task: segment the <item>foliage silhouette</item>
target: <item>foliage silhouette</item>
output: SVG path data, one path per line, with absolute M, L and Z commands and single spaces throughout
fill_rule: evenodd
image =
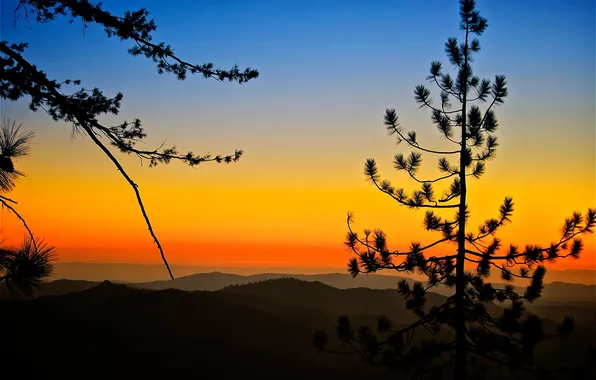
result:
M 13 206 L 17 202 L 1 194 L 12 191 L 16 185 L 16 180 L 25 175 L 16 169 L 13 160 L 20 157 L 28 155 L 30 141 L 34 136 L 33 131 L 21 131 L 21 125 L 17 126 L 15 121 L 4 119 L 0 128 L 0 201 L 2 208 L 6 208 L 16 216 L 23 224 L 28 234 L 19 249 L 10 249 L 0 248 L 0 284 L 5 283 L 10 291 L 19 291 L 31 296 L 34 290 L 39 286 L 42 278 L 50 276 L 53 270 L 54 248 L 39 240 L 35 237 L 24 219 Z
M 386 110 L 384 122 L 389 134 L 397 137 L 398 144 L 405 142 L 413 151 L 407 156 L 396 154 L 393 163 L 396 170 L 405 172 L 422 187 L 409 194 L 381 178 L 374 158 L 367 159 L 363 170 L 368 181 L 401 205 L 414 209 L 426 209 L 424 224 L 426 230 L 441 233 L 441 238 L 429 244 L 411 243 L 410 249 L 404 252 L 389 249 L 385 233 L 381 230 L 364 230 L 364 237 L 352 230 L 353 216 L 350 212 L 347 218 L 348 231 L 346 245 L 357 255 L 349 262 L 348 269 L 354 277 L 361 273 L 372 273 L 386 269 L 426 275 L 429 282 L 411 285 L 405 281 L 398 282 L 398 290 L 419 320 L 404 328 L 395 328 L 389 319 L 380 316 L 377 328 L 380 338 L 367 325 L 355 330 L 347 316 L 340 317 L 336 327 L 339 338 L 351 348 L 348 352 L 358 353 L 372 362 L 398 368 L 415 375 L 428 374 L 436 378 L 450 369 L 454 369 L 455 378 L 482 377 L 488 360 L 513 370 L 524 369 L 543 375 L 548 373 L 534 364 L 533 351 L 540 341 L 569 335 L 574 326 L 574 319 L 566 316 L 552 335 L 544 331 L 541 319 L 534 315 L 524 315 L 524 301 L 531 302 L 540 297 L 546 270 L 544 265 L 566 257 L 577 258 L 584 247 L 579 235 L 591 233 L 596 222 L 596 209 L 590 208 L 585 215 L 576 212 L 564 222 L 559 240 L 546 247 L 530 244 L 521 249 L 512 244 L 501 254 L 502 242 L 494 234 L 509 221 L 514 209 L 513 199 L 506 196 L 496 218 L 487 219 L 474 233 L 465 228 L 470 213 L 466 201 L 468 180 L 484 175 L 486 162 L 494 157 L 498 143 L 495 135 L 498 125 L 494 108 L 504 103 L 507 93 L 506 76 L 496 75 L 493 81 L 475 76 L 471 64 L 474 54 L 480 51 L 479 37 L 489 24 L 477 11 L 473 0 L 460 0 L 460 28 L 464 33 L 464 41 L 460 43 L 456 38 L 449 38 L 445 44 L 445 52 L 456 72 L 454 76 L 444 71 L 441 62 L 432 62 L 428 79 L 441 90 L 439 106 L 433 103 L 430 90 L 421 84 L 414 88 L 414 97 L 419 106 L 431 110 L 431 119 L 452 150 L 429 149 L 420 144 L 415 131 L 407 131 L 400 126 L 395 109 Z M 416 346 L 409 344 L 414 331 L 423 328 L 435 334 L 443 327 L 453 332 L 455 339 L 448 341 L 435 339 Z M 516 278 L 530 280 L 523 294 L 517 293 L 511 284 L 500 289 L 487 281 L 492 268 L 498 270 L 503 280 L 509 282 Z M 429 307 L 426 303 L 426 290 L 440 285 L 456 289 L 443 305 Z M 419 175 L 423 154 L 440 155 L 438 161 L 439 177 L 423 180 Z M 327 348 L 327 333 L 319 331 L 312 342 L 319 351 L 333 351 Z M 494 302 L 505 305 L 503 315 L 492 315 L 488 307 Z M 435 184 L 451 180 L 444 195 L 435 194 Z M 438 213 L 451 210 L 457 211 L 450 219 Z M 488 105 L 483 111 L 476 103 Z M 447 157 L 459 160 L 454 165 Z M 451 105 L 454 100 L 459 103 L 455 108 Z
M 0 284 L 3 280 L 10 292 L 19 291 L 29 296 L 33 294 L 34 290 L 39 287 L 43 278 L 51 276 L 54 268 L 52 261 L 55 259 L 54 252 L 54 248 L 41 241 L 35 241 L 27 236 L 19 249 L 0 249 Z
M 151 167 L 177 160 L 193 166 L 206 162 L 229 163 L 238 161 L 243 154 L 243 150 L 236 150 L 233 154 L 213 156 L 209 154 L 199 155 L 192 152 L 180 153 L 176 146 L 166 147 L 160 146 L 152 150 L 137 149 L 137 143 L 147 137 L 140 120 L 126 121 L 114 126 L 106 126 L 99 121 L 100 116 L 108 114 L 117 115 L 123 98 L 122 92 L 110 98 L 97 88 L 85 89 L 79 80 L 67 79 L 61 82 L 51 79 L 41 70 L 24 58 L 27 43 L 10 44 L 6 41 L 0 41 L 0 98 L 11 100 L 17 100 L 26 96 L 31 97 L 29 106 L 32 111 L 44 110 L 56 121 L 64 121 L 73 125 L 73 134 L 87 135 L 117 168 L 133 190 L 145 222 L 171 278 L 174 278 L 160 242 L 155 233 L 146 211 L 137 185 L 127 173 L 105 142 L 124 153 L 137 155 L 142 160 L 148 160 Z M 213 63 L 195 64 L 185 61 L 175 54 L 172 47 L 162 42 L 154 43 L 151 34 L 157 29 L 154 21 L 148 19 L 148 10 L 127 11 L 123 16 L 115 16 L 98 4 L 93 4 L 87 0 L 20 0 L 14 13 L 15 23 L 20 17 L 30 21 L 31 15 L 38 23 L 48 23 L 60 17 L 69 17 L 71 22 L 80 18 L 84 29 L 90 24 L 102 26 L 108 38 L 115 37 L 135 43 L 128 51 L 133 56 L 142 55 L 156 63 L 158 73 L 172 73 L 180 80 L 186 79 L 188 74 L 197 74 L 220 81 L 244 83 L 258 77 L 258 71 L 248 68 L 242 71 L 235 65 L 229 70 L 214 68 Z M 80 89 L 70 93 L 61 90 L 65 85 Z

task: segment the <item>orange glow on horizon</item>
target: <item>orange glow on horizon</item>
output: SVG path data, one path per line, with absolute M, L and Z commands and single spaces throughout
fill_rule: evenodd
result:
M 439 235 L 424 231 L 422 224 L 425 211 L 402 208 L 363 179 L 360 159 L 350 158 L 348 165 L 329 177 L 295 184 L 281 181 L 284 177 L 258 178 L 272 168 L 248 161 L 228 166 L 204 166 L 197 170 L 174 164 L 153 169 L 142 167 L 133 159 L 122 157 L 122 162 L 140 186 L 146 208 L 171 264 L 204 266 L 231 265 L 334 267 L 344 268 L 352 255 L 343 244 L 347 231 L 345 216 L 349 209 L 355 214 L 355 231 L 378 228 L 385 230 L 390 248 L 404 250 L 414 241 L 429 243 Z M 48 152 L 41 148 L 19 163 L 28 176 L 21 180 L 11 197 L 19 202 L 18 209 L 35 233 L 54 245 L 61 261 L 160 263 L 159 252 L 152 242 L 130 188 L 109 163 L 97 152 L 74 149 L 63 157 L 55 157 L 51 167 L 43 158 Z M 550 175 L 522 177 L 519 171 L 511 171 L 497 161 L 489 163 L 487 174 L 482 179 L 469 182 L 469 202 L 471 213 L 468 229 L 474 229 L 486 219 L 496 216 L 505 195 L 513 196 L 515 205 L 512 220 L 498 234 L 504 245 L 547 244 L 556 239 L 564 219 L 574 211 L 584 212 L 594 204 L 595 182 L 586 175 L 592 168 L 586 167 L 583 174 L 562 182 Z M 585 250 L 579 260 L 561 260 L 553 267 L 596 269 L 596 236 L 584 235 Z M 0 214 L 1 237 L 9 244 L 19 243 L 24 231 L 20 222 L 5 209 Z M 401 174 L 390 171 L 388 154 L 377 155 L 381 173 L 410 191 L 418 187 Z M 92 160 L 94 171 L 89 173 L 84 166 L 73 166 L 69 172 L 61 170 L 80 156 Z M 560 201 L 560 194 L 574 194 Z M 452 217 L 452 211 L 442 215 Z M 287 172 L 296 172 L 292 166 Z M 308 173 L 300 173 L 308 179 Z
M 202 239 L 170 240 L 162 235 L 161 241 L 170 265 L 210 266 L 269 267 L 324 267 L 345 268 L 349 259 L 354 256 L 351 250 L 342 243 L 346 233 L 339 226 L 335 239 L 312 241 L 294 242 L 283 239 L 269 241 L 249 240 L 243 241 L 227 240 L 208 240 Z M 161 264 L 159 253 L 148 234 L 143 231 L 134 231 L 134 237 L 125 237 L 116 225 L 112 230 L 108 229 L 101 231 L 91 229 L 79 231 L 77 240 L 68 230 L 50 229 L 51 233 L 44 235 L 45 240 L 55 248 L 60 262 L 85 262 Z M 596 247 L 594 235 L 583 236 L 584 250 L 578 260 L 568 259 L 560 260 L 555 264 L 547 264 L 548 267 L 558 269 L 596 269 Z M 407 251 L 410 242 L 430 243 L 438 235 L 419 231 L 410 239 L 399 239 L 403 234 L 388 234 L 389 248 Z M 10 244 L 17 244 L 20 240 L 17 236 L 24 236 L 24 230 L 16 218 L 7 216 L 4 210 L 2 217 L 3 227 L 1 236 Z M 509 243 L 522 245 L 528 242 L 546 245 L 553 239 L 530 240 L 523 236 L 510 235 L 511 239 L 503 238 L 505 248 Z M 455 244 L 443 244 L 440 253 L 455 252 Z M 556 236 L 557 228 L 553 227 L 546 236 Z M 364 227 L 357 224 L 357 228 Z

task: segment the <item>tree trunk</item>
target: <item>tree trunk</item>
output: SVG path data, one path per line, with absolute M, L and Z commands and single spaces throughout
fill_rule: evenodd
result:
M 466 81 L 462 88 L 463 93 L 462 102 L 462 123 L 460 159 L 460 174 L 459 172 L 461 190 L 459 207 L 458 242 L 458 246 L 456 266 L 456 305 L 455 318 L 456 340 L 456 356 L 455 371 L 457 380 L 465 380 L 467 376 L 467 352 L 465 310 L 464 300 L 466 283 L 465 282 L 465 265 L 466 207 L 466 165 L 465 161 L 467 144 L 466 146 L 466 112 L 468 71 L 467 73 L 468 54 L 465 54 L 464 59 L 465 80 Z M 468 44 L 468 29 L 466 26 L 465 43 L 466 47 Z

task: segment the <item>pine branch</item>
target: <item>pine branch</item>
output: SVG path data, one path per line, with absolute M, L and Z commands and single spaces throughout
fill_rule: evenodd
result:
M 15 215 L 21 222 L 29 235 L 31 239 L 31 241 L 35 250 L 37 250 L 36 240 L 30 228 L 23 217 L 17 212 L 18 211 L 7 202 L 10 202 L 16 204 L 17 204 L 17 202 L 9 198 L 0 195 L 0 203 Z
M 204 162 L 212 161 L 229 163 L 238 161 L 244 152 L 237 149 L 233 155 L 211 157 L 210 155 L 197 156 L 190 152 L 183 155 L 179 155 L 175 147 L 166 149 L 149 151 L 141 150 L 134 148 L 134 139 L 142 139 L 146 136 L 138 120 L 133 123 L 124 122 L 121 126 L 109 128 L 101 125 L 97 120 L 97 116 L 102 113 L 108 113 L 117 114 L 122 95 L 118 94 L 114 99 L 107 99 L 98 89 L 94 89 L 92 97 L 76 92 L 77 96 L 68 96 L 59 92 L 60 87 L 56 81 L 49 80 L 43 72 L 38 70 L 19 54 L 25 47 L 20 45 L 14 45 L 10 47 L 4 42 L 0 42 L 0 52 L 5 54 L 11 59 L 4 65 L 8 67 L 5 73 L 0 74 L 0 80 L 11 85 L 0 91 L 2 97 L 15 100 L 25 95 L 30 95 L 32 100 L 30 106 L 33 111 L 40 106 L 55 120 L 62 120 L 73 123 L 75 130 L 81 126 L 78 120 L 85 120 L 88 125 L 100 131 L 109 139 L 111 144 L 117 147 L 124 153 L 133 153 L 140 157 L 151 161 L 151 167 L 159 163 L 168 163 L 172 160 L 179 160 L 191 166 Z M 44 108 L 44 103 L 48 108 Z
M 90 127 L 85 126 L 83 120 L 79 120 L 84 129 L 93 141 L 104 153 L 116 167 L 134 191 L 136 198 L 138 204 L 150 234 L 160 253 L 163 262 L 171 279 L 175 279 L 173 275 L 160 242 L 154 232 L 153 228 L 142 201 L 138 186 L 127 173 L 119 162 L 107 148 L 101 142 Z
M 424 148 L 417 143 L 412 142 L 402 134 L 401 129 L 398 124 L 398 117 L 394 109 L 387 109 L 385 116 L 385 122 L 384 122 L 387 127 L 389 134 L 397 134 L 399 137 L 398 142 L 405 141 L 412 147 L 419 150 L 429 153 L 438 154 L 459 154 L 459 151 L 441 151 L 428 149 Z
M 458 173 L 453 173 L 440 177 L 438 177 L 434 179 L 427 180 L 423 180 L 419 179 L 409 171 L 407 171 L 410 177 L 419 183 L 435 183 L 440 181 L 446 179 L 450 178 L 456 175 Z
M 522 262 L 515 262 L 518 264 L 532 263 L 538 261 L 544 261 L 550 258 L 541 256 L 542 254 L 547 253 L 554 248 L 561 248 L 566 246 L 566 244 L 578 236 L 591 232 L 589 226 L 576 231 L 568 237 L 562 239 L 557 243 L 552 245 L 548 248 L 541 248 L 538 246 L 533 246 L 529 245 L 527 249 L 523 252 L 511 254 L 504 256 L 492 256 L 491 260 L 514 260 L 521 257 L 525 257 L 527 259 Z M 574 253 L 570 253 L 565 255 L 558 255 L 553 258 L 564 258 L 577 255 Z M 531 257 L 538 257 L 535 259 Z M 530 258 L 527 257 L 531 254 Z
M 454 110 L 446 111 L 443 109 L 438 109 L 432 105 L 430 98 L 421 98 L 420 101 L 422 104 L 421 109 L 424 105 L 425 106 L 431 110 L 436 112 L 440 112 L 446 115 L 457 113 L 461 113 L 461 109 L 459 110 Z
M 101 4 L 93 5 L 87 0 L 19 0 L 19 4 L 15 10 L 15 23 L 18 18 L 20 8 L 24 9 L 27 16 L 30 12 L 36 14 L 37 21 L 42 23 L 52 21 L 58 16 L 68 16 L 73 19 L 81 18 L 85 29 L 90 22 L 103 26 L 107 37 L 117 37 L 123 40 L 133 40 L 136 45 L 128 51 L 133 55 L 143 55 L 157 63 L 158 73 L 169 72 L 175 74 L 179 80 L 185 79 L 188 71 L 192 74 L 201 74 L 206 78 L 212 78 L 219 81 L 228 80 L 243 83 L 258 77 L 258 71 L 248 68 L 241 73 L 236 65 L 229 70 L 214 69 L 212 63 L 199 65 L 190 63 L 175 55 L 172 47 L 163 43 L 153 43 L 151 33 L 157 29 L 153 20 L 146 19 L 150 12 L 144 9 L 132 12 L 128 12 L 122 17 L 115 16 L 102 8 Z M 173 64 L 168 59 L 174 60 Z
M 438 82 L 438 75 L 432 75 L 426 78 L 429 79 L 433 79 L 435 83 L 440 90 L 445 92 L 461 100 L 461 94 L 457 93 L 451 89 L 443 86 Z M 450 113 L 458 112 L 462 112 L 462 109 L 458 109 Z
M 134 123 L 124 123 L 118 127 L 107 128 L 101 125 L 97 120 L 97 116 L 103 113 L 117 114 L 122 95 L 118 94 L 115 98 L 109 99 L 102 94 L 98 89 L 93 89 L 90 96 L 84 89 L 72 95 L 65 95 L 59 92 L 61 84 L 47 78 L 45 74 L 27 61 L 18 53 L 24 51 L 26 44 L 8 46 L 7 42 L 0 42 L 0 52 L 8 57 L 2 62 L 4 69 L 0 75 L 0 79 L 3 85 L 0 89 L 0 95 L 4 98 L 15 100 L 25 95 L 31 95 L 30 109 L 35 110 L 39 107 L 43 109 L 55 119 L 73 123 L 74 131 L 81 127 L 119 169 L 121 173 L 133 188 L 140 208 L 151 235 L 159 250 L 170 276 L 173 277 L 159 241 L 155 235 L 141 200 L 138 188 L 122 168 L 116 159 L 98 139 L 97 133 L 100 132 L 107 137 L 111 144 L 117 146 L 122 152 L 135 154 L 141 158 L 149 159 L 152 167 L 159 162 L 166 163 L 173 159 L 182 161 L 191 166 L 204 162 L 212 161 L 229 163 L 236 161 L 242 156 L 242 151 L 236 151 L 234 155 L 224 156 L 195 156 L 190 152 L 185 155 L 179 155 L 175 147 L 161 150 L 147 151 L 134 148 L 134 143 L 146 136 L 138 120 Z M 65 83 L 70 84 L 69 79 Z
M 446 205 L 438 205 L 420 204 L 408 203 L 393 194 L 393 192 L 390 192 L 380 187 L 376 180 L 371 178 L 371 180 L 376 187 L 381 191 L 386 194 L 390 196 L 395 200 L 402 205 L 415 208 L 428 208 L 439 209 L 456 208 L 460 206 L 456 204 Z
M 348 247 L 354 245 L 353 242 L 358 242 L 362 246 L 375 252 L 380 253 L 384 251 L 368 243 L 366 240 L 358 239 L 358 234 L 352 230 L 351 221 L 352 216 L 347 217 L 347 226 L 349 231 L 348 236 L 350 236 L 349 244 L 347 242 Z M 415 252 L 424 251 L 449 240 L 448 238 L 444 238 L 424 246 L 417 246 L 416 248 L 406 252 L 390 251 L 390 255 L 397 256 L 405 256 L 411 254 Z

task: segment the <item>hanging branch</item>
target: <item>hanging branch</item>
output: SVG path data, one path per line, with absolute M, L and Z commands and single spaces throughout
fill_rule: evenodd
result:
M 17 204 L 17 202 L 9 198 L 0 195 L 0 203 L 16 216 L 21 222 L 29 235 L 35 250 L 37 250 L 36 240 L 33 234 L 33 233 L 25 220 L 18 212 L 15 208 L 10 205 L 9 202 L 12 203 Z
M 22 54 L 27 47 L 27 43 L 13 44 L 1 40 L 0 45 L 0 97 L 14 101 L 27 95 L 31 98 L 29 106 L 32 111 L 44 110 L 56 121 L 64 121 L 73 125 L 73 133 L 87 134 L 117 168 L 132 188 L 145 222 L 171 278 L 174 278 L 159 240 L 154 231 L 144 206 L 137 186 L 100 138 L 106 138 L 109 144 L 116 147 L 123 153 L 136 155 L 141 161 L 148 160 L 151 167 L 177 160 L 191 166 L 206 162 L 228 163 L 237 162 L 244 152 L 238 149 L 232 154 L 222 155 L 197 155 L 192 152 L 180 153 L 175 146 L 169 147 L 160 146 L 153 150 L 137 149 L 136 144 L 147 136 L 139 119 L 114 126 L 104 126 L 99 121 L 99 117 L 105 114 L 117 115 L 123 96 L 121 92 L 110 98 L 97 88 L 90 90 L 83 88 L 79 80 L 66 79 L 60 82 L 49 79 L 45 73 L 26 60 Z M 220 81 L 228 80 L 243 83 L 258 77 L 258 71 L 248 68 L 241 72 L 236 65 L 229 70 L 216 69 L 212 63 L 193 64 L 178 57 L 171 46 L 164 43 L 152 42 L 152 34 L 156 29 L 155 21 L 147 19 L 149 14 L 145 9 L 126 13 L 121 17 L 112 15 L 99 4 L 95 5 L 87 0 L 19 0 L 14 16 L 15 22 L 20 16 L 28 20 L 30 16 L 42 24 L 63 16 L 81 20 L 84 28 L 91 24 L 102 26 L 108 38 L 113 37 L 134 42 L 134 46 L 129 49 L 131 55 L 143 55 L 156 63 L 158 73 L 172 73 L 180 80 L 185 80 L 188 74 L 197 74 Z M 78 91 L 68 94 L 61 91 L 64 84 L 81 87 Z

